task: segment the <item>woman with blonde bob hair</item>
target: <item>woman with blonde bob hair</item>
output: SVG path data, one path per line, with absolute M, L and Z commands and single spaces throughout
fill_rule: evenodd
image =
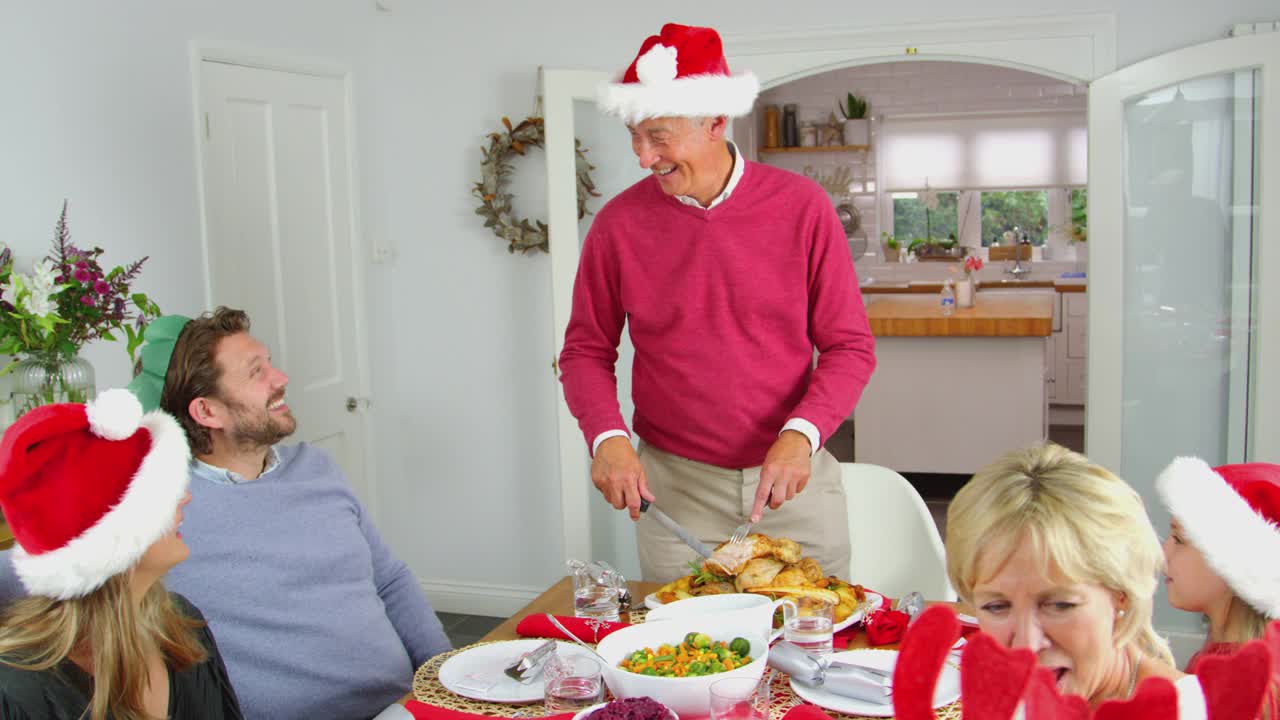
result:
M 1039 664 L 1055 672 L 1060 692 L 1082 696 L 1094 707 L 1108 700 L 1128 700 L 1145 677 L 1165 677 L 1178 688 L 1179 718 L 1204 717 L 1204 697 L 1196 677 L 1176 671 L 1168 645 L 1152 628 L 1152 603 L 1162 565 L 1161 546 L 1138 494 L 1117 476 L 1081 455 L 1051 443 L 1011 452 L 978 472 L 959 492 L 948 510 L 946 544 L 949 576 L 961 599 L 974 608 L 981 629 L 1008 647 L 1023 647 L 1035 652 Z
M 191 499 L 187 489 L 190 454 L 183 431 L 171 417 L 159 411 L 144 415 L 137 399 L 126 390 L 108 390 L 92 403 L 47 405 L 30 411 L 6 431 L 0 446 L 0 506 L 17 543 L 11 555 L 14 570 L 29 594 L 0 613 L 0 718 L 34 720 L 150 720 L 161 718 L 224 720 L 243 718 L 212 636 L 195 606 L 164 589 L 160 577 L 190 555 L 179 531 L 183 506 Z

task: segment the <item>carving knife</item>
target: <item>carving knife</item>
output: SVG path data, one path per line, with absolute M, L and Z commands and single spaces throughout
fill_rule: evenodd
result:
M 671 531 L 683 542 L 704 558 L 711 558 L 711 552 L 706 545 L 687 531 L 658 507 L 641 498 L 640 512 L 648 514 L 665 527 Z

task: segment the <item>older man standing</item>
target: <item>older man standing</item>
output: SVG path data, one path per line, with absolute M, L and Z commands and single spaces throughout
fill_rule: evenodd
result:
M 690 554 L 663 528 L 640 514 L 641 498 L 654 502 L 708 543 L 724 539 L 741 520 L 750 517 L 761 532 L 791 537 L 832 572 L 843 573 L 849 564 L 848 521 L 838 462 L 820 445 L 850 413 L 875 366 L 874 347 L 845 236 L 828 196 L 814 182 L 790 172 L 746 160 L 725 136 L 729 118 L 749 113 L 760 86 L 753 74 L 730 75 L 716 30 L 670 24 L 646 40 L 624 76 L 600 89 L 598 106 L 626 122 L 640 166 L 653 173 L 616 196 L 597 214 L 583 248 L 560 365 L 567 401 L 592 449 L 592 481 L 616 509 L 628 508 L 636 524 L 644 578 L 664 581 L 684 574 Z M 614 367 L 623 324 L 627 322 L 635 353 L 632 375 L 639 454 L 633 448 L 618 406 Z

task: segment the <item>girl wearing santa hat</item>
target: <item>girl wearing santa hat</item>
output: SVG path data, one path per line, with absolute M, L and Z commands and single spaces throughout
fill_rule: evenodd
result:
M 1187 671 L 1193 673 L 1202 658 L 1213 655 L 1230 655 L 1246 642 L 1262 637 L 1269 622 L 1280 619 L 1280 472 L 1280 465 L 1265 463 L 1230 464 L 1213 468 L 1198 458 L 1178 457 L 1157 477 L 1156 488 L 1172 516 L 1169 534 L 1164 543 L 1169 604 L 1179 609 L 1203 614 L 1210 624 L 1204 647 L 1188 662 Z M 1274 687 L 1268 699 L 1270 718 L 1280 718 L 1280 700 Z
M 126 390 L 109 390 L 88 404 L 61 404 L 34 408 L 8 429 L 0 443 L 0 506 L 16 541 L 11 562 L 30 595 L 0 613 L 0 718 L 130 720 L 170 717 L 199 720 L 243 717 L 212 635 L 198 610 L 182 597 L 166 592 L 159 578 L 190 554 L 178 529 L 186 502 L 189 452 L 182 428 L 164 412 L 143 413 L 138 400 Z

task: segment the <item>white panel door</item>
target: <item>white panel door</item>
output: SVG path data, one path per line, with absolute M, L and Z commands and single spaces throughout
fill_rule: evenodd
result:
M 252 333 L 270 347 L 275 364 L 289 375 L 288 401 L 298 421 L 297 438 L 323 447 L 334 455 L 364 503 L 373 505 L 371 482 L 365 472 L 365 430 L 362 396 L 363 361 L 356 297 L 362 263 L 354 242 L 345 79 L 202 61 L 200 81 L 205 130 L 202 151 L 211 304 L 245 309 L 253 321 Z

